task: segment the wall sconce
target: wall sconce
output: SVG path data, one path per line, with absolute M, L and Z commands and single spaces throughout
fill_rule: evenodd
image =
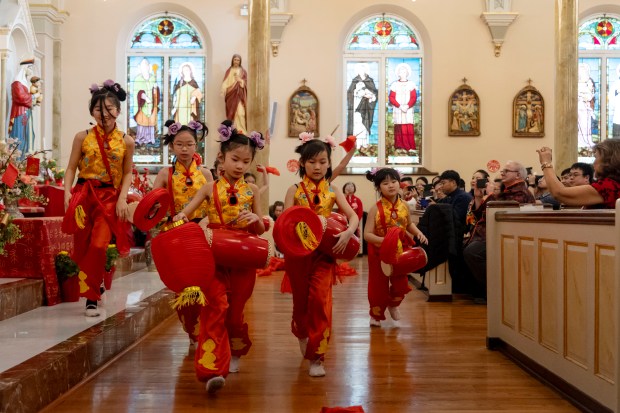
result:
M 240 16 L 248 16 L 249 12 L 248 9 L 248 5 L 247 3 L 243 3 L 240 8 Z
M 511 12 L 511 0 L 486 0 L 487 11 L 482 13 L 480 17 L 483 19 L 488 26 L 491 33 L 495 56 L 500 57 L 501 47 L 505 39 L 508 28 L 519 15 L 515 12 Z

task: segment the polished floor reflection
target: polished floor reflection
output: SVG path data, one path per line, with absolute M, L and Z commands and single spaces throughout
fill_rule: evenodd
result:
M 550 389 L 531 377 L 501 354 L 486 349 L 486 308 L 464 300 L 448 303 L 428 303 L 420 292 L 412 291 L 401 306 L 402 320 L 398 329 L 389 320 L 380 328 L 370 328 L 368 324 L 365 259 L 352 263 L 361 272 L 361 276 L 349 277 L 334 288 L 333 336 L 326 359 L 326 377 L 314 379 L 308 375 L 308 364 L 301 359 L 296 338 L 290 332 L 291 296 L 279 293 L 281 273 L 258 279 L 253 297 L 247 308 L 253 346 L 248 356 L 241 359 L 241 372 L 229 375 L 224 388 L 215 396 L 208 396 L 194 375 L 192 361 L 193 353 L 176 317 L 171 317 L 130 350 L 110 364 L 97 375 L 47 408 L 45 412 L 184 412 L 188 411 L 231 412 L 320 412 L 322 406 L 343 406 L 362 405 L 366 412 L 571 412 L 577 410 Z

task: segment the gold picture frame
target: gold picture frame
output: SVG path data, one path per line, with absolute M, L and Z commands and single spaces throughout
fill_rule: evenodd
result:
M 305 85 L 306 81 L 304 78 L 301 86 L 290 96 L 288 104 L 288 136 L 297 138 L 301 132 L 313 132 L 315 136 L 319 136 L 319 101 L 317 95 L 310 88 Z
M 541 94 L 535 87 L 531 86 L 531 80 L 530 84 L 519 91 L 513 100 L 513 108 L 512 137 L 545 137 L 544 124 L 545 117 L 544 110 L 544 100 Z
M 448 104 L 448 136 L 480 136 L 480 100 L 476 92 L 470 86 L 465 83 L 467 79 L 463 79 L 463 84 L 456 89 L 451 95 Z

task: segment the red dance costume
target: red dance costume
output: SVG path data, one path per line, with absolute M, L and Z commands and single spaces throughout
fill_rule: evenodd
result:
M 200 188 L 207 182 L 194 159 L 187 170 L 181 162 L 176 162 L 173 166 L 169 168 L 167 187 L 173 201 L 170 206 L 170 216 L 173 217 L 190 203 Z M 197 343 L 199 332 L 199 318 L 201 311 L 201 306 L 197 304 L 193 304 L 177 308 L 177 314 L 184 330 L 192 341 Z M 206 216 L 207 203 L 203 202 L 195 211 L 188 216 L 188 220 L 200 220 Z
M 77 231 L 74 236 L 75 247 L 73 258 L 80 268 L 79 276 L 80 296 L 95 301 L 100 299 L 100 287 L 103 280 L 107 249 L 113 233 L 116 237 L 117 247 L 122 256 L 129 252 L 129 245 L 124 229 L 116 214 L 116 205 L 120 192 L 126 148 L 124 133 L 115 128 L 112 132 L 106 135 L 102 128 L 95 126 L 88 133 L 82 144 L 82 154 L 78 164 L 78 182 L 72 190 L 72 195 L 82 197 L 81 205 L 85 214 L 84 227 Z
M 400 305 L 405 295 L 411 291 L 408 281 L 408 275 L 394 275 L 387 277 L 383 272 L 381 268 L 381 262 L 379 254 L 379 248 L 371 243 L 368 243 L 368 265 L 369 269 L 368 288 L 368 296 L 370 308 L 369 315 L 376 320 L 385 320 L 385 311 L 387 307 L 396 307 Z M 370 219 L 375 219 L 375 235 L 382 237 L 386 235 L 388 229 L 395 226 L 402 228 L 405 232 L 409 224 L 409 211 L 405 202 L 398 198 L 394 204 L 383 197 L 377 203 L 377 213 L 375 217 Z
M 239 357 L 247 354 L 252 344 L 248 332 L 248 325 L 244 321 L 244 308 L 253 291 L 256 279 L 256 268 L 234 268 L 216 265 L 216 276 L 225 284 L 228 306 L 228 310 L 226 315 L 225 326 L 230 344 L 230 355 Z M 213 193 L 209 201 L 208 215 L 210 228 L 224 228 L 244 231 L 248 227 L 242 222 L 238 222 L 237 218 L 240 212 L 244 210 L 253 211 L 254 195 L 249 185 L 241 178 L 232 184 L 222 177 L 213 183 Z
M 332 286 L 335 280 L 335 261 L 330 257 L 317 250 L 302 258 L 290 256 L 285 257 L 285 264 L 286 272 L 290 280 L 293 298 L 292 332 L 299 339 L 309 338 L 304 357 L 312 361 L 323 360 L 326 353 L 332 330 Z M 311 208 L 315 213 L 324 217 L 329 217 L 336 199 L 336 195 L 332 190 L 328 182 L 324 179 L 317 184 L 305 177 L 298 187 L 294 200 L 294 204 Z

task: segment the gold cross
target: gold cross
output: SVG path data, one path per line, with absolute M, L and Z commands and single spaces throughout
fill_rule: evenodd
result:
M 531 86 L 532 82 L 533 82 L 531 78 L 530 78 L 526 81 L 528 82 L 528 86 Z
M 466 84 L 467 80 L 467 79 L 465 76 L 462 80 L 463 84 Z
M 301 82 L 303 87 L 305 87 L 307 82 L 307 81 L 304 77 Z

